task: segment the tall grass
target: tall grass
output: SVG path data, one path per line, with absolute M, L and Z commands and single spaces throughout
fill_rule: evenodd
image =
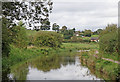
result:
M 89 51 L 91 52 L 81 52 L 80 57 L 81 63 L 86 66 L 91 70 L 91 73 L 94 69 L 94 74 L 98 76 L 99 78 L 103 78 L 105 80 L 116 80 L 117 77 L 119 72 L 118 68 L 118 64 L 105 60 L 101 59 L 102 58 L 97 58 L 92 55 L 89 54 L 93 53 L 93 51 Z M 99 75 L 98 73 L 99 71 Z

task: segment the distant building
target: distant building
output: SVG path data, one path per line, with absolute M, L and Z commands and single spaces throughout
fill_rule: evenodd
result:
M 81 37 L 86 37 L 82 35 L 81 35 Z
M 79 34 L 76 34 L 76 36 L 79 36 Z
M 80 36 L 79 32 L 77 31 L 73 34 L 76 36 Z
M 91 41 L 94 42 L 98 42 L 99 40 L 99 38 L 97 37 L 91 37 Z

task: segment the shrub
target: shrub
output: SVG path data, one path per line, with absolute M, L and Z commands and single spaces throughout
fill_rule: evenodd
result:
M 118 48 L 118 35 L 116 30 L 113 31 L 105 34 L 100 37 L 100 43 L 99 41 L 100 50 L 111 53 L 116 51 Z
M 53 32 L 41 31 L 37 33 L 36 34 L 34 38 L 34 45 L 38 46 L 39 47 L 43 46 L 54 47 L 60 47 L 60 46 L 62 43 L 62 37 L 59 33 Z

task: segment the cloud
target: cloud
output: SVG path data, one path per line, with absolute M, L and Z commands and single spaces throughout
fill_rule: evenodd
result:
M 96 30 L 98 28 L 105 28 L 105 26 L 109 23 L 113 23 L 117 24 L 118 20 L 118 0 L 105 0 L 107 1 L 100 0 L 102 1 L 94 0 L 96 1 L 92 0 L 84 0 L 86 1 L 80 0 L 68 0 L 70 1 L 66 0 L 62 1 L 58 0 L 57 2 L 57 0 L 53 0 L 54 2 L 53 7 L 53 11 L 51 15 L 50 13 L 50 20 L 52 24 L 55 23 L 59 24 L 62 27 L 64 25 L 68 26 L 68 28 L 77 28 L 77 30 L 82 30 L 87 29 Z M 91 1 L 93 2 L 90 2 Z

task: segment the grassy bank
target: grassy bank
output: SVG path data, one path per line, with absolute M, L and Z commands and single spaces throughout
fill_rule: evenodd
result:
M 73 56 L 74 54 L 69 55 L 71 54 L 69 53 L 75 53 L 79 50 L 83 49 L 87 50 L 85 49 L 94 49 L 98 48 L 98 45 L 96 44 L 93 45 L 91 42 L 91 44 L 79 43 L 63 43 L 61 47 L 62 48 L 58 48 L 44 47 L 38 47 L 32 46 L 34 47 L 28 47 L 27 49 L 23 49 L 17 48 L 12 45 L 11 46 L 11 50 L 9 56 L 9 61 L 10 65 L 14 65 L 20 62 L 25 61 L 32 58 L 39 56 L 43 56 L 41 55 L 46 56 L 47 56 L 54 53 L 59 55 L 59 52 L 61 54 L 62 52 L 62 56 Z M 64 54 L 64 52 L 66 52 L 69 54 Z
M 80 57 L 81 62 L 83 66 L 84 64 L 86 66 L 92 71 L 90 72 L 94 74 L 98 76 L 96 77 L 103 78 L 105 80 L 116 80 L 116 79 L 118 75 L 118 71 L 119 73 L 118 68 L 118 64 L 108 61 L 104 60 L 100 58 L 97 58 L 92 55 L 89 55 L 94 53 L 95 52 L 91 51 L 89 52 L 81 52 Z
M 118 52 L 111 53 L 107 53 L 100 51 L 99 52 L 97 55 L 102 57 L 105 58 L 111 59 L 116 61 L 120 61 L 119 59 L 120 57 L 118 53 Z

